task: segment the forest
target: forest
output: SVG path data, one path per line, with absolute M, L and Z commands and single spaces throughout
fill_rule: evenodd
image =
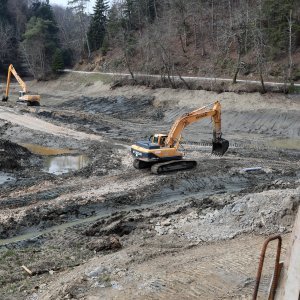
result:
M 49 0 L 0 0 L 0 69 L 3 73 L 11 62 L 23 73 L 30 74 L 39 81 L 51 78 L 64 68 L 85 64 L 101 71 L 128 71 L 134 80 L 135 72 L 142 72 L 148 74 L 158 74 L 165 77 L 172 86 L 172 76 L 194 75 L 231 77 L 234 83 L 240 77 L 250 76 L 261 79 L 268 78 L 280 79 L 291 83 L 300 79 L 300 0 L 147 0 L 116 0 L 109 3 L 104 0 L 96 0 L 92 14 L 86 13 L 86 6 L 89 0 L 69 0 L 67 7 L 52 6 Z

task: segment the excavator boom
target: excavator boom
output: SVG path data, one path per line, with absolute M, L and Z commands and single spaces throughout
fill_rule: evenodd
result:
M 187 126 L 199 121 L 204 118 L 211 117 L 213 122 L 213 147 L 212 152 L 213 154 L 222 155 L 226 152 L 229 146 L 228 141 L 222 139 L 221 124 L 221 107 L 220 102 L 216 101 L 212 109 L 210 109 L 206 106 L 185 114 L 178 119 L 176 121 L 173 125 L 170 131 L 166 140 L 166 145 L 170 147 L 176 147 L 178 148 L 181 135 L 183 131 Z

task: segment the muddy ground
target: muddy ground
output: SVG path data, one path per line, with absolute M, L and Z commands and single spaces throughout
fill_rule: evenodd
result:
M 105 80 L 94 75 L 66 75 L 57 81 L 31 84 L 31 90 L 42 95 L 42 107 L 34 108 L 17 105 L 14 98 L 0 106 L 0 299 L 231 299 L 251 299 L 261 246 L 267 236 L 280 233 L 284 237 L 283 259 L 300 200 L 300 95 L 214 93 L 205 91 L 192 91 L 127 87 L 110 90 Z M 210 156 L 211 120 L 204 120 L 186 129 L 182 146 L 188 157 L 199 161 L 195 170 L 158 176 L 150 174 L 148 170 L 136 171 L 132 166 L 132 159 L 129 152 L 131 143 L 136 140 L 144 139 L 155 132 L 167 132 L 177 116 L 217 100 L 222 100 L 223 137 L 230 141 L 231 147 L 224 157 Z M 88 162 L 82 168 L 57 175 L 46 171 L 48 157 L 34 151 L 37 145 L 57 150 L 55 157 L 86 155 Z M 260 298 L 266 297 L 272 272 L 274 251 L 269 251 L 260 291 Z M 245 168 L 258 167 L 257 171 L 247 172 Z M 26 272 L 21 266 L 26 266 L 32 273 Z

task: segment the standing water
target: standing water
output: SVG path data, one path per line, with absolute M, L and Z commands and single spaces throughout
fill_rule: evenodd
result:
M 15 178 L 11 175 L 6 173 L 0 172 L 0 185 L 1 185 L 7 182 L 14 181 L 15 181 Z
M 77 153 L 73 150 L 69 149 L 61 149 L 46 147 L 34 144 L 22 144 L 22 146 L 26 148 L 33 153 L 39 155 L 44 156 L 44 166 L 43 171 L 53 174 L 58 175 L 78 170 L 87 166 L 89 162 L 89 158 L 85 155 L 64 155 L 67 154 Z
M 62 156 L 46 157 L 45 160 L 45 166 L 44 171 L 45 171 L 52 174 L 58 175 L 66 173 L 73 171 L 79 170 L 83 168 L 88 165 L 89 161 L 88 157 L 84 155 L 79 155 L 77 156 Z

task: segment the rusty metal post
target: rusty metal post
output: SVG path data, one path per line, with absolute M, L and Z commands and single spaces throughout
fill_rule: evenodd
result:
M 268 246 L 270 242 L 277 239 L 278 241 L 276 257 L 275 262 L 275 266 L 274 270 L 273 279 L 270 292 L 268 299 L 273 300 L 275 295 L 276 289 L 278 283 L 279 269 L 279 263 L 281 251 L 282 239 L 280 235 L 276 235 L 276 236 L 271 237 L 266 240 L 263 245 L 262 251 L 261 252 L 259 265 L 257 273 L 255 287 L 253 297 L 252 299 L 255 300 L 257 299 L 257 296 L 261 278 L 264 262 L 266 251 Z

